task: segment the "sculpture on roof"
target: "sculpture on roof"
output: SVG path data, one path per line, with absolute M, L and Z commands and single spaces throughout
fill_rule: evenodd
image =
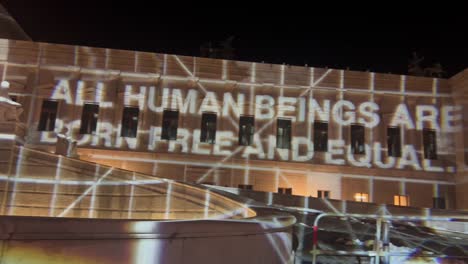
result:
M 419 57 L 417 53 L 413 52 L 412 58 L 409 60 L 408 69 L 408 75 L 419 76 L 434 77 L 439 78 L 443 77 L 446 72 L 443 70 L 442 65 L 438 62 L 432 64 L 432 66 L 428 67 L 423 67 L 421 64 L 424 59 L 424 57 Z
M 424 70 L 421 65 L 421 63 L 424 59 L 424 57 L 419 57 L 417 53 L 415 52 L 413 52 L 413 57 L 409 60 L 408 69 L 408 73 L 409 75 L 418 76 L 424 76 Z
M 214 58 L 221 59 L 233 59 L 234 57 L 234 50 L 232 43 L 235 37 L 233 36 L 229 36 L 228 38 L 223 41 L 218 41 L 216 46 L 211 41 L 204 43 L 200 48 L 201 56 L 204 57 Z
M 9 82 L 5 81 L 2 81 L 0 87 L 0 122 L 20 122 L 19 118 L 23 110 L 22 105 L 12 100 L 11 99 L 8 94 L 8 90 L 10 86 Z
M 442 78 L 445 73 L 445 71 L 443 69 L 441 64 L 437 62 L 430 67 L 428 67 L 424 68 L 424 75 L 429 77 L 433 77 Z

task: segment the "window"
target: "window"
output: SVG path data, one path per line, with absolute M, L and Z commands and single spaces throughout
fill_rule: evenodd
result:
M 164 110 L 163 115 L 162 131 L 161 135 L 161 139 L 171 140 L 175 140 L 177 139 L 178 119 L 179 112 L 178 111 L 170 110 Z
M 409 206 L 409 196 L 405 195 L 395 195 L 394 198 L 394 205 L 401 206 Z
M 388 127 L 387 130 L 387 146 L 388 156 L 397 157 L 401 157 L 401 136 L 400 131 L 401 131 L 399 127 Z
M 424 154 L 424 158 L 433 160 L 437 159 L 437 153 L 436 138 L 436 134 L 435 130 L 427 129 L 423 129 L 423 136 Z
M 121 136 L 122 137 L 126 137 L 135 138 L 137 134 L 138 125 L 139 113 L 139 109 L 136 107 L 124 107 L 122 119 Z
M 203 142 L 213 144 L 215 143 L 216 133 L 217 116 L 213 113 L 203 113 L 202 116 L 201 132 L 200 137 L 200 142 Z
M 278 189 L 278 193 L 283 194 L 287 194 L 292 195 L 292 188 L 285 188 L 279 187 Z
M 238 144 L 241 145 L 247 146 L 252 144 L 253 140 L 254 130 L 254 117 L 250 116 L 241 116 L 239 122 L 239 127 Z
M 440 209 L 445 209 L 446 207 L 445 199 L 442 197 L 434 197 L 433 200 L 433 208 Z
M 41 112 L 38 129 L 40 131 L 53 131 L 55 128 L 55 124 L 57 113 L 58 106 L 58 102 L 56 101 L 44 100 L 42 106 Z
M 353 154 L 365 154 L 364 142 L 365 136 L 364 137 L 365 130 L 364 126 L 360 125 L 351 125 L 351 150 Z
M 317 193 L 317 197 L 320 198 L 329 198 L 330 196 L 330 191 L 326 190 L 318 190 Z
M 367 202 L 369 201 L 369 197 L 368 193 L 355 193 L 354 198 L 355 201 L 360 202 Z
M 328 123 L 324 122 L 315 122 L 314 125 L 314 150 L 316 151 L 320 151 L 324 152 L 328 151 Z
M 81 125 L 79 133 L 82 134 L 95 134 L 96 130 L 97 121 L 98 119 L 99 105 L 95 104 L 84 104 L 82 114 Z
M 253 185 L 243 184 L 239 184 L 238 187 L 240 189 L 249 190 L 253 190 Z
M 15 96 L 10 96 L 10 99 L 15 102 L 19 102 L 17 100 L 17 97 Z
M 286 149 L 290 149 L 291 139 L 291 120 L 287 119 L 278 119 L 277 122 L 277 131 L 276 146 L 277 148 Z

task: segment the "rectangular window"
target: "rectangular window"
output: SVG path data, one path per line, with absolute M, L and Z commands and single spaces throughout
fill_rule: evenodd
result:
M 97 121 L 98 119 L 99 105 L 95 104 L 84 104 L 82 113 L 81 124 L 79 133 L 82 134 L 95 134 L 96 130 Z
M 387 130 L 387 144 L 388 156 L 397 157 L 401 157 L 401 132 L 400 134 L 401 129 L 398 127 L 388 127 Z
M 427 159 L 436 160 L 437 158 L 436 134 L 435 130 L 429 129 L 423 129 L 423 136 L 424 154 L 424 158 Z
M 277 119 L 277 131 L 276 146 L 277 148 L 286 149 L 290 149 L 291 141 L 291 120 L 289 119 Z
M 10 99 L 15 102 L 19 102 L 17 100 L 19 99 L 15 96 L 10 96 Z
M 364 126 L 360 125 L 351 125 L 351 150 L 353 154 L 365 154 L 365 149 L 364 145 L 365 137 L 365 130 Z
M 216 133 L 217 119 L 217 115 L 213 113 L 203 113 L 202 116 L 201 132 L 200 137 L 200 142 L 203 142 L 213 144 L 215 143 Z
M 253 185 L 243 184 L 239 184 L 238 187 L 239 189 L 252 190 L 253 190 Z
M 170 110 L 164 110 L 163 115 L 162 131 L 161 135 L 161 139 L 170 140 L 175 140 L 177 139 L 178 119 L 179 113 L 178 111 Z
M 139 116 L 139 108 L 137 107 L 124 107 L 122 119 L 121 136 L 122 137 L 136 138 L 138 126 Z
M 440 209 L 446 209 L 446 205 L 445 200 L 443 197 L 434 197 L 433 200 L 433 208 Z
M 324 122 L 315 122 L 314 125 L 314 150 L 324 152 L 328 151 L 328 123 Z
M 369 201 L 369 197 L 368 193 L 355 193 L 354 198 L 355 201 L 360 202 L 367 202 Z
M 409 206 L 409 196 L 405 195 L 395 195 L 394 198 L 394 205 L 401 206 Z
M 247 146 L 251 145 L 253 141 L 254 131 L 254 117 L 252 116 L 241 116 L 239 120 L 239 127 L 238 144 L 241 145 Z
M 55 123 L 57 115 L 58 106 L 58 102 L 56 101 L 44 100 L 42 106 L 41 112 L 38 129 L 40 131 L 53 131 L 55 128 Z
M 278 193 L 283 194 L 287 194 L 292 195 L 292 188 L 285 188 L 279 187 L 278 189 Z
M 318 190 L 317 193 L 317 197 L 320 198 L 329 198 L 330 196 L 330 191 L 326 190 Z

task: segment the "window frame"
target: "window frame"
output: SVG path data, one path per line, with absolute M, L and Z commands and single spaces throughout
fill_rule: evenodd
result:
M 201 143 L 215 144 L 216 140 L 217 124 L 217 114 L 212 112 L 203 112 L 202 115 L 201 120 L 200 137 L 199 139 Z M 204 122 L 204 119 L 209 119 L 210 116 L 214 116 L 214 127 L 214 131 L 211 129 L 207 128 L 208 124 L 208 122 Z M 208 133 L 210 131 L 213 133 Z M 210 137 L 211 134 L 211 139 Z
M 410 199 L 409 195 L 394 195 L 394 203 L 392 203 L 396 206 L 401 206 L 406 207 L 410 206 Z M 406 203 L 402 205 L 402 198 L 404 198 L 404 203 Z
M 401 157 L 402 150 L 401 137 L 402 130 L 401 127 L 387 127 L 387 155 L 390 157 Z M 396 140 L 395 144 L 393 144 L 392 135 L 396 135 Z M 397 145 L 395 153 L 393 153 L 393 145 Z M 393 130 L 399 132 L 397 133 L 390 132 Z
M 422 137 L 423 149 L 423 153 L 424 159 L 435 160 L 437 160 L 438 157 L 437 152 L 437 135 L 436 130 L 433 129 L 423 128 L 422 133 L 423 133 Z M 429 148 L 426 144 L 426 143 L 430 143 L 431 138 L 433 138 L 434 152 L 428 152 L 431 151 L 427 148 Z M 432 134 L 434 136 L 429 136 Z
M 365 126 L 361 124 L 352 124 L 350 127 L 350 145 L 352 154 L 360 155 L 364 155 L 365 153 Z M 361 130 L 362 130 L 362 150 L 359 148 L 361 145 L 358 146 L 358 148 L 357 149 L 354 145 L 355 142 L 360 143 L 359 137 L 355 132 L 358 127 L 360 131 Z
M 58 116 L 59 102 L 60 101 L 56 100 L 44 99 L 42 102 L 41 111 L 39 116 L 39 120 L 37 130 L 43 132 L 47 132 L 54 131 L 55 129 L 56 121 Z M 49 112 L 45 112 L 45 104 L 47 103 L 52 103 L 56 106 L 55 107 L 54 111 Z M 51 113 L 53 115 L 53 119 L 51 115 Z
M 239 122 L 238 141 L 238 145 L 241 146 L 251 146 L 253 143 L 255 132 L 255 117 L 253 116 L 244 115 L 239 117 Z M 241 128 L 242 126 L 242 120 L 252 120 L 251 128 L 251 132 L 250 136 L 247 141 L 247 144 L 243 144 L 246 143 L 241 140 L 244 138 Z
M 249 184 L 238 184 L 238 189 L 249 190 L 253 190 L 253 185 Z
M 100 107 L 98 103 L 88 103 L 88 102 L 83 104 L 80 127 L 79 132 L 79 134 L 85 135 L 88 134 L 96 134 L 97 128 L 97 123 L 98 123 Z M 92 114 L 97 114 L 97 116 L 94 120 L 92 116 L 93 121 L 84 122 L 86 106 L 90 106 L 97 107 L 97 111 L 96 112 L 92 112 Z M 88 126 L 91 126 L 91 129 L 88 128 Z M 86 123 L 86 126 L 83 124 Z
M 292 195 L 292 187 L 278 187 L 277 193 L 279 194 L 283 194 Z
M 329 130 L 328 122 L 316 121 L 314 121 L 314 139 L 313 137 L 314 143 L 314 151 L 321 152 L 328 152 L 328 128 Z M 324 144 L 317 144 L 319 141 L 320 143 L 322 138 L 320 137 L 318 132 L 323 131 L 323 129 L 319 127 L 325 125 L 326 127 L 326 140 L 324 146 L 326 147 L 318 149 L 317 146 L 321 146 Z
M 177 140 L 177 136 L 179 121 L 179 112 L 178 110 L 170 109 L 165 109 L 163 112 L 161 128 L 161 139 L 164 140 Z M 175 116 L 176 122 L 172 122 L 168 127 L 164 124 L 166 123 L 164 122 L 173 121 L 171 116 L 170 115 L 174 114 Z M 175 129 L 173 128 L 175 127 L 170 125 L 176 124 Z
M 291 149 L 292 131 L 292 121 L 291 119 L 283 118 L 277 118 L 276 135 L 276 148 L 283 149 Z M 286 130 L 290 132 L 285 135 L 284 133 L 281 137 L 284 139 L 286 136 L 286 142 L 285 144 L 283 140 L 279 141 L 280 136 L 279 135 L 280 127 L 280 123 L 284 123 L 282 122 L 289 124 L 289 125 Z M 281 143 L 281 144 L 279 143 L 280 141 Z
M 138 133 L 138 129 L 140 118 L 140 111 L 139 107 L 133 106 L 124 106 L 123 109 L 122 113 L 121 126 L 120 133 L 120 137 L 135 138 L 137 137 Z M 132 125 L 128 128 L 124 128 L 124 124 L 130 124 Z M 132 119 L 136 116 L 137 117 L 136 122 Z M 130 112 L 134 110 L 134 113 Z M 130 113 L 126 115 L 126 112 Z M 135 111 L 136 111 L 136 115 L 135 116 Z
M 355 202 L 369 202 L 369 194 L 364 192 L 358 192 L 356 193 L 355 193 L 353 197 Z
M 330 198 L 331 194 L 330 190 L 317 190 L 317 198 L 328 199 Z

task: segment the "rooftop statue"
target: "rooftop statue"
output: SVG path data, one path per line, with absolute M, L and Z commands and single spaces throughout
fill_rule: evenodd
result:
M 430 77 L 435 77 L 439 78 L 444 76 L 445 72 L 443 69 L 441 64 L 439 63 L 435 63 L 430 67 L 428 67 L 424 68 L 424 75 Z
M 1 82 L 0 91 L 0 122 L 19 122 L 19 118 L 23 110 L 22 105 L 12 100 L 11 99 L 8 94 L 8 90 L 10 85 L 7 81 L 3 81 Z
M 424 57 L 419 57 L 416 52 L 413 52 L 413 57 L 409 60 L 408 69 L 408 73 L 409 75 L 420 76 L 424 76 L 425 71 L 424 70 L 420 65 L 421 63 L 424 59 Z

